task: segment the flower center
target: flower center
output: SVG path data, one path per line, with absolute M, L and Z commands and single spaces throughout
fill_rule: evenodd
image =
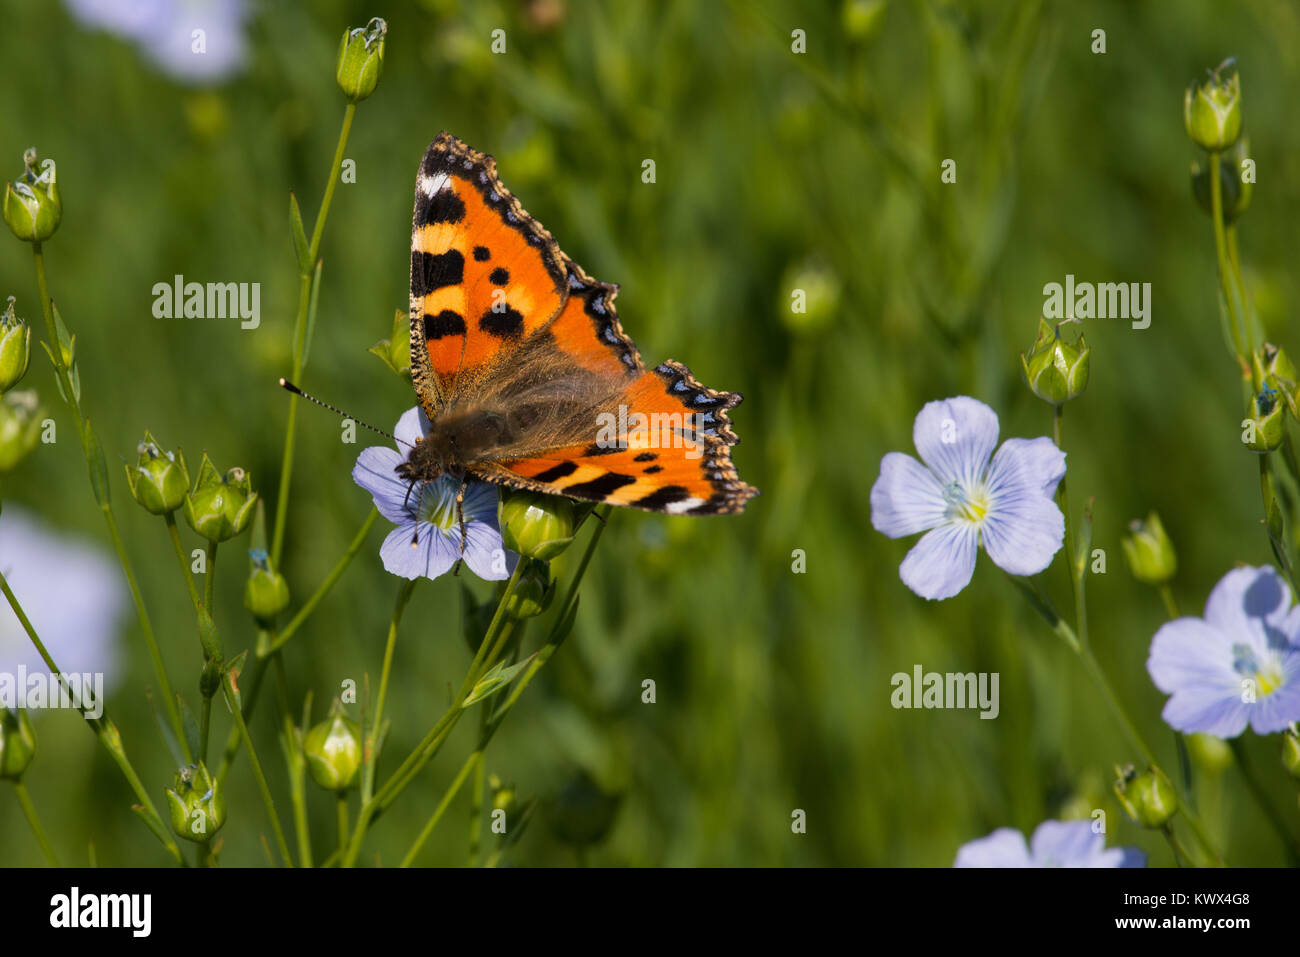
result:
M 989 510 L 989 496 L 982 485 L 968 491 L 958 483 L 952 482 L 945 487 L 942 494 L 947 507 L 946 514 L 950 520 L 959 520 L 978 525 L 983 522 Z
M 1279 663 L 1275 660 L 1261 663 L 1254 650 L 1244 644 L 1239 643 L 1233 645 L 1233 668 L 1240 674 L 1253 680 L 1261 695 L 1268 695 L 1283 685 L 1283 674 Z
M 420 500 L 416 510 L 419 520 L 430 523 L 443 530 L 447 530 L 458 524 L 456 509 L 456 490 L 454 484 L 449 491 L 447 482 L 440 479 L 433 482 L 422 483 L 418 492 Z

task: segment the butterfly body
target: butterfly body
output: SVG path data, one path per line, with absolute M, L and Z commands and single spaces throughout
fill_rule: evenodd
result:
M 560 250 L 548 231 L 532 218 L 500 181 L 492 159 L 443 132 L 429 147 L 417 176 L 412 240 L 410 326 L 413 383 L 431 427 L 398 470 L 408 481 L 428 481 L 447 474 L 586 500 L 676 514 L 736 513 L 758 491 L 741 481 L 729 457 L 737 440 L 726 414 L 742 396 L 704 388 L 683 365 L 671 361 L 647 371 L 633 342 L 624 334 L 613 305 L 618 287 L 592 279 Z

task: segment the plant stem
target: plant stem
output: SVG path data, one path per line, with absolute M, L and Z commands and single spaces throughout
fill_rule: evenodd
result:
M 1236 291 L 1232 282 L 1223 219 L 1222 187 L 1220 181 L 1221 154 L 1213 151 L 1209 153 L 1210 165 L 1212 214 L 1216 251 L 1221 288 L 1229 314 L 1236 352 L 1244 375 L 1251 375 L 1249 357 L 1254 351 L 1253 343 L 1249 341 L 1249 330 L 1243 328 L 1243 318 L 1239 313 Z M 1249 345 L 1249 352 L 1243 351 Z
M 201 600 L 194 580 L 183 544 L 181 540 L 175 519 L 174 512 L 167 512 L 164 516 L 170 539 L 173 545 L 186 587 L 196 611 L 199 609 Z
M 244 742 L 257 783 L 268 812 L 280 852 L 287 866 L 292 867 L 293 862 L 273 799 L 245 721 L 238 698 L 231 683 L 230 671 L 223 672 L 223 690 L 236 724 Z
M 298 401 L 296 395 L 290 400 L 272 542 L 272 565 L 280 568 L 294 458 L 294 446 Z M 317 261 L 323 232 L 339 176 L 339 171 L 356 108 L 356 103 L 349 103 L 346 108 L 331 167 L 327 178 L 323 199 L 317 215 L 310 243 L 308 259 L 312 264 Z M 300 270 L 299 306 L 295 321 L 292 372 L 292 380 L 298 384 L 302 372 L 303 359 L 307 346 L 307 319 L 313 275 L 310 269 Z
M 1179 613 L 1177 605 L 1171 589 L 1168 583 L 1164 583 L 1159 586 L 1159 592 L 1169 619 L 1173 620 L 1179 617 Z
M 185 861 L 178 847 L 166 830 L 151 799 L 126 755 L 118 728 L 105 716 L 92 718 L 83 712 L 82 717 L 119 767 L 140 803 L 142 819 L 177 862 L 183 865 Z M 66 692 L 71 694 L 63 678 L 63 674 L 42 642 L 17 598 L 12 591 L 4 574 L 0 571 L 0 588 L 27 635 L 52 674 L 58 676 L 61 685 Z
M 1285 819 L 1275 806 L 1253 771 L 1241 736 L 1228 741 L 1234 758 L 1253 800 L 1270 823 L 1281 842 L 1290 867 L 1300 867 L 1300 847 L 1288 829 Z
M 321 584 L 283 629 L 269 643 L 265 649 L 259 648 L 257 653 L 260 658 L 280 649 L 301 626 L 341 577 L 344 572 L 359 551 L 378 517 L 378 511 L 373 507 L 345 552 Z
M 349 835 L 349 819 L 348 800 L 346 792 L 339 792 L 337 796 L 337 816 L 338 828 L 339 848 L 340 852 L 346 847 Z
M 21 779 L 14 782 L 15 793 L 34 835 L 49 866 L 56 868 L 60 866 L 57 856 L 41 824 L 34 805 Z
M 163 699 L 164 708 L 187 761 L 192 759 L 175 695 L 170 684 L 147 610 L 109 502 L 105 499 L 100 505 L 116 552 L 126 578 Z M 49 294 L 41 243 L 33 242 L 32 247 L 44 322 L 57 377 L 62 387 L 65 399 L 73 413 L 84 458 L 91 469 L 95 469 L 87 439 L 86 420 L 64 359 L 53 312 L 52 300 Z
M 383 717 L 399 625 L 418 579 L 412 579 L 404 582 L 399 591 L 388 631 L 373 721 L 363 751 L 365 767 L 362 779 L 362 804 L 368 802 L 373 793 L 373 786 L 377 767 L 379 742 L 382 731 Z
M 213 615 L 213 608 L 215 585 L 215 574 L 218 546 L 217 541 L 209 540 L 206 545 L 206 570 L 204 586 L 204 603 L 209 615 Z

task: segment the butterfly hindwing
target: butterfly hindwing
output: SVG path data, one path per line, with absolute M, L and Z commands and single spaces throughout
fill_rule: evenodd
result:
M 502 358 L 559 313 L 567 297 L 567 275 L 562 254 L 549 233 L 523 209 L 518 200 L 500 183 L 492 157 L 479 153 L 444 131 L 432 142 L 421 164 L 415 191 L 410 282 L 410 304 L 413 378 L 427 415 L 435 417 L 439 408 L 492 373 Z

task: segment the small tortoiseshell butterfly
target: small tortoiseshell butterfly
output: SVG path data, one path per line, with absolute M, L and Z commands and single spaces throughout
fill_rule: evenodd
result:
M 498 178 L 493 161 L 444 131 L 432 142 L 421 163 L 416 181 L 410 278 L 411 371 L 415 390 L 432 427 L 397 471 L 411 483 L 432 481 L 446 474 L 578 499 L 665 513 L 694 515 L 739 512 L 758 490 L 741 481 L 730 459 L 730 446 L 738 442 L 726 415 L 743 397 L 706 388 L 681 364 L 670 360 L 647 372 L 635 344 L 623 331 L 613 305 L 618 286 L 592 279 L 561 251 L 549 232 L 528 213 Z

